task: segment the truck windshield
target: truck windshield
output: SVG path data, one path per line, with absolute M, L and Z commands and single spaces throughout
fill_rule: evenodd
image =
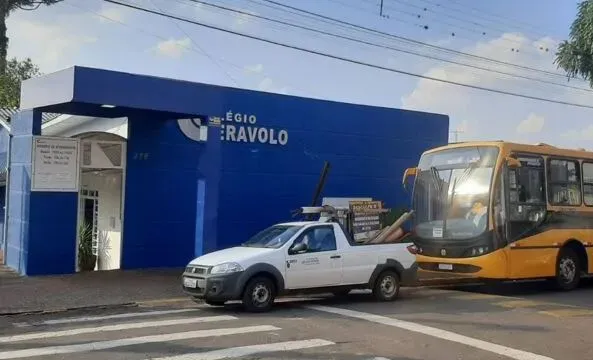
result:
M 442 239 L 462 239 L 478 236 L 486 230 L 488 214 L 488 204 L 493 172 L 499 152 L 498 147 L 479 147 L 475 146 L 449 149 L 423 155 L 419 163 L 413 195 L 413 206 L 415 210 L 414 222 L 416 235 L 421 238 Z
M 278 248 L 282 246 L 300 230 L 303 226 L 291 225 L 276 225 L 269 227 L 258 233 L 242 244 L 242 246 L 247 247 L 270 248 Z

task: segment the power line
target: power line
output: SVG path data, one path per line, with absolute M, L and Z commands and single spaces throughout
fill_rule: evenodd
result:
M 233 83 L 238 87 L 240 87 L 236 79 L 217 61 L 192 38 L 176 21 L 172 21 L 176 27 L 188 37 L 196 47 L 218 67 L 227 77 Z M 158 6 L 151 0 L 149 0 L 152 5 L 162 12 L 162 9 Z
M 96 11 L 79 6 L 69 2 L 63 2 L 70 6 L 102 18 L 145 34 L 166 42 L 168 39 L 160 35 L 147 31 L 144 29 L 132 26 L 120 20 L 112 18 Z M 239 65 L 221 58 L 216 58 L 217 61 L 224 63 L 239 70 L 246 71 L 259 75 L 270 76 L 262 71 L 252 70 L 247 67 Z M 188 46 L 183 44 L 176 44 L 180 47 L 206 57 L 211 58 L 213 57 L 205 53 L 203 49 L 199 47 Z M 311 92 L 310 90 L 307 90 L 291 85 L 292 88 L 300 90 L 304 93 Z M 195 43 L 191 42 L 194 46 Z
M 415 8 L 421 10 L 425 12 L 431 12 L 437 15 L 440 15 L 463 23 L 467 23 L 481 27 L 499 32 L 504 33 L 505 31 L 495 27 L 489 26 L 470 20 L 465 19 L 445 12 L 438 12 L 433 9 L 428 5 L 423 6 L 418 4 L 412 4 L 406 1 L 402 0 L 393 0 L 393 2 L 399 3 L 406 6 Z M 472 32 L 474 31 L 473 29 L 458 25 L 440 21 L 442 23 Z M 510 39 L 505 39 L 507 41 L 517 44 L 521 43 L 519 41 Z M 484 30 L 481 30 L 480 33 L 485 34 Z M 440 20 L 434 20 L 438 22 Z M 385 7 L 390 7 L 389 5 Z
M 522 65 L 507 62 L 469 53 L 443 47 L 401 36 L 366 27 L 345 21 L 320 14 L 285 4 L 272 0 L 260 0 L 266 2 L 275 4 L 275 5 L 292 9 L 297 11 L 343 24 L 362 29 L 375 33 L 398 39 L 408 42 L 455 54 L 474 58 L 503 65 L 515 67 L 523 69 L 542 73 L 553 76 L 567 78 L 564 75 L 553 72 Z
M 189 23 L 210 29 L 270 44 L 319 56 L 354 64 L 409 76 L 462 87 L 505 95 L 529 99 L 558 104 L 584 108 L 593 109 L 593 106 L 552 99 L 545 98 L 483 87 L 475 85 L 461 83 L 449 80 L 441 79 L 405 71 L 372 64 L 357 60 L 343 57 L 315 50 L 308 49 L 261 37 L 223 28 L 208 24 L 153 10 L 115 0 L 103 0 L 103 1 L 159 16 L 166 17 Z
M 539 29 L 540 27 L 521 20 L 509 18 L 508 14 L 497 14 L 492 12 L 484 11 L 484 9 L 480 9 L 472 6 L 468 6 L 464 4 L 462 4 L 457 0 L 448 0 L 450 1 L 457 4 L 462 7 L 467 7 L 475 12 L 489 15 L 492 17 L 507 20 L 512 20 L 512 21 L 520 24 L 520 23 L 524 24 L 523 27 L 528 26 L 526 27 L 530 27 L 533 29 Z
M 318 33 L 325 35 L 376 47 L 391 50 L 425 58 L 475 69 L 494 73 L 507 76 L 538 82 L 593 93 L 592 89 L 583 88 L 566 84 L 562 84 L 551 81 L 529 77 L 529 76 L 520 75 L 470 64 L 463 63 L 434 56 L 388 46 L 346 36 L 292 23 L 285 21 L 256 14 L 211 3 L 199 0 L 188 0 L 195 3 L 227 11 L 249 16 L 284 25 L 301 29 Z
M 547 34 L 541 33 L 539 27 L 530 24 L 528 26 L 517 24 L 521 21 L 510 19 L 507 17 L 503 18 L 504 21 L 497 20 L 493 20 L 491 14 L 489 19 L 486 15 L 490 13 L 484 11 L 483 9 L 479 11 L 473 11 L 477 14 L 473 15 L 469 15 L 467 11 L 463 9 L 459 9 L 454 7 L 445 5 L 445 1 L 436 2 L 431 0 L 419 0 L 428 3 L 441 8 L 450 10 L 466 15 L 472 16 L 494 24 L 506 25 L 510 25 L 510 23 L 505 21 L 514 20 L 513 21 L 512 26 L 522 27 L 526 30 L 530 26 L 531 30 L 528 31 L 533 31 L 534 28 L 538 32 L 533 32 L 533 35 L 537 35 L 539 37 L 545 37 L 549 35 Z M 497 29 L 500 31 L 506 32 L 506 30 Z

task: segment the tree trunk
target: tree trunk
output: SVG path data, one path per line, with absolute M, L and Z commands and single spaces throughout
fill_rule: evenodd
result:
M 9 11 L 8 6 L 0 4 L 0 75 L 4 74 L 6 70 L 7 56 L 8 44 L 9 40 L 7 36 L 7 30 L 6 21 L 8 17 Z M 0 0 L 1 3 L 4 0 Z

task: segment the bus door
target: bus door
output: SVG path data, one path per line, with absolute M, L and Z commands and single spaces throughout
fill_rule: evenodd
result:
M 544 219 L 547 211 L 545 184 L 545 162 L 544 157 L 532 154 L 515 156 L 521 163 L 521 167 L 505 167 L 506 208 L 507 223 L 505 231 L 508 244 L 506 248 L 508 263 L 508 274 L 510 278 L 525 278 L 543 276 L 542 272 L 547 266 L 547 255 L 542 253 L 545 249 L 538 248 L 541 242 L 538 238 L 539 227 Z

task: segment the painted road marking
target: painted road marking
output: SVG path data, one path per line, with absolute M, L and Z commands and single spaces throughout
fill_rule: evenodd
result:
M 548 303 L 536 301 L 528 300 L 507 300 L 509 301 L 504 301 L 493 303 L 493 305 L 500 306 L 507 308 L 526 308 L 531 307 L 544 306 L 549 305 Z
M 12 342 L 52 338 L 58 337 L 73 336 L 84 334 L 103 332 L 126 330 L 153 327 L 180 325 L 197 323 L 201 323 L 232 320 L 237 320 L 238 318 L 231 316 L 210 316 L 206 317 L 166 320 L 158 321 L 140 322 L 94 327 L 81 328 L 58 331 L 39 332 L 0 337 L 0 343 Z
M 589 309 L 557 309 L 553 310 L 539 311 L 538 313 L 546 315 L 553 316 L 559 318 L 570 317 L 593 316 L 593 310 Z
M 182 297 L 178 298 L 161 299 L 153 300 L 149 300 L 145 301 L 137 302 L 138 305 L 142 307 L 147 306 L 155 306 L 165 304 L 177 303 L 182 302 L 190 302 L 196 304 L 188 297 Z
M 395 318 L 386 317 L 369 313 L 355 311 L 341 308 L 313 305 L 306 307 L 315 310 L 355 318 L 377 323 L 395 327 L 453 342 L 455 342 L 473 347 L 517 360 L 555 360 L 552 358 L 500 345 L 462 335 L 452 332 L 411 322 L 399 320 Z
M 141 317 L 165 315 L 176 314 L 188 312 L 192 312 L 199 311 L 198 309 L 177 309 L 173 310 L 152 311 L 146 312 L 137 312 L 116 314 L 101 316 L 79 317 L 68 318 L 52 320 L 48 320 L 40 322 L 30 323 L 15 323 L 12 325 L 19 327 L 37 325 L 51 325 L 72 323 L 96 321 L 130 318 L 137 317 Z
M 260 325 L 258 326 L 253 326 L 234 328 L 228 328 L 192 331 L 130 338 L 114 340 L 85 343 L 73 345 L 53 346 L 0 352 L 0 359 L 10 359 L 63 354 L 92 351 L 108 349 L 126 346 L 152 343 L 156 343 L 181 340 L 211 337 L 269 331 L 280 330 L 278 327 L 267 325 Z
M 311 339 L 309 340 L 293 341 L 265 344 L 236 347 L 198 353 L 194 353 L 168 357 L 154 358 L 151 360 L 215 360 L 241 357 L 258 354 L 276 352 L 298 350 L 333 345 L 336 343 L 321 339 Z
M 507 296 L 478 293 L 471 293 L 473 294 L 468 294 L 453 296 L 451 298 L 463 300 L 474 300 L 493 299 L 519 299 L 517 298 L 509 297 Z

